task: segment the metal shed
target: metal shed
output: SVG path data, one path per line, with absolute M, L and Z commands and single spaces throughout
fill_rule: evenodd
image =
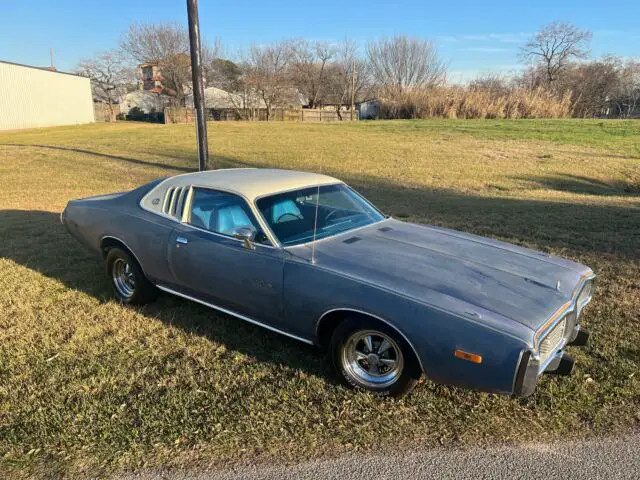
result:
M 379 103 L 379 99 L 370 99 L 357 103 L 356 108 L 359 113 L 359 118 L 362 120 L 377 119 L 378 115 Z
M 80 124 L 94 122 L 93 102 L 89 78 L 73 74 L 55 71 L 54 70 L 0 61 L 0 130 L 18 129 L 49 126 Z

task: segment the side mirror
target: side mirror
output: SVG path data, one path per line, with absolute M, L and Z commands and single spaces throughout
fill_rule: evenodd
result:
M 232 231 L 232 236 L 237 239 L 242 240 L 244 248 L 255 250 L 255 246 L 254 243 L 256 235 L 256 231 L 248 226 L 244 226 L 242 227 L 234 227 Z

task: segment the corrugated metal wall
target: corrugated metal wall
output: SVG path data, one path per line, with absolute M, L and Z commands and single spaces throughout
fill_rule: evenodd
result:
M 7 63 L 0 62 L 0 130 L 16 129 L 60 125 L 89 123 L 94 121 L 93 104 L 89 78 Z

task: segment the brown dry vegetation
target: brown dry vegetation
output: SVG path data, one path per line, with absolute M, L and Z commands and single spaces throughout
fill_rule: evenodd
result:
M 189 302 L 164 295 L 154 304 L 141 308 L 125 308 L 113 301 L 100 259 L 86 252 L 59 224 L 58 216 L 68 199 L 131 188 L 157 177 L 189 171 L 196 165 L 193 126 L 118 123 L 0 133 L 0 470 L 23 476 L 96 475 L 123 468 L 134 469 L 161 464 L 186 465 L 244 461 L 285 461 L 362 450 L 539 440 L 625 431 L 638 425 L 640 413 L 640 126 L 637 122 L 541 121 L 429 121 L 362 122 L 353 124 L 209 123 L 209 141 L 215 167 L 270 166 L 321 171 L 345 179 L 389 214 L 412 221 L 433 223 L 502 239 L 566 256 L 591 266 L 600 277 L 597 292 L 583 319 L 594 335 L 587 349 L 572 349 L 579 363 L 571 378 L 543 378 L 536 395 L 524 400 L 466 391 L 422 381 L 413 394 L 402 400 L 382 400 L 343 388 L 334 379 L 323 356 L 311 348 Z
M 572 111 L 570 91 L 560 98 L 550 91 L 543 88 L 528 89 L 515 87 L 498 91 L 470 86 L 444 86 L 387 93 L 382 95 L 385 100 L 381 103 L 380 114 L 381 118 L 398 119 L 398 118 L 411 119 L 443 118 L 454 119 L 555 119 L 569 117 Z

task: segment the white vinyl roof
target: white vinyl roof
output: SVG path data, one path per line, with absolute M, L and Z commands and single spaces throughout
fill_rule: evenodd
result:
M 191 173 L 177 176 L 169 180 L 176 180 L 176 185 L 196 185 L 233 191 L 241 194 L 251 201 L 258 197 L 269 194 L 312 186 L 328 184 L 343 183 L 332 177 L 320 174 L 290 170 L 249 168 L 238 168 L 236 169 L 225 169 Z
M 156 210 L 160 208 L 157 202 L 153 204 L 154 199 L 163 198 L 168 189 L 178 187 L 200 186 L 232 192 L 242 195 L 252 203 L 256 198 L 266 195 L 313 186 L 344 183 L 337 179 L 329 176 L 314 173 L 288 170 L 251 168 L 239 168 L 235 169 L 224 169 L 190 173 L 174 176 L 163 181 L 144 197 L 142 203 L 143 207 L 152 210 Z

